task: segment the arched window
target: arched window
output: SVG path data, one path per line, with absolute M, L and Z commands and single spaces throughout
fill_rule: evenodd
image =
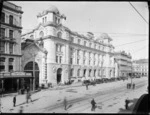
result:
M 73 69 L 71 69 L 70 74 L 70 76 L 73 76 Z
M 45 36 L 44 35 L 44 32 L 42 30 L 39 35 L 41 37 Z
M 60 32 L 58 32 L 57 35 L 58 38 L 62 38 L 62 33 Z
M 33 39 L 33 35 L 31 35 L 30 38 Z

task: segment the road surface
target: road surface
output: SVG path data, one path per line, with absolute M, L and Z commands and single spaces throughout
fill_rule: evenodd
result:
M 136 85 L 135 89 L 126 89 L 126 83 L 130 83 L 130 79 L 125 81 L 120 81 L 112 82 L 108 83 L 98 84 L 95 86 L 89 86 L 89 91 L 88 89 L 87 91 L 85 86 L 81 86 L 81 84 L 77 87 L 73 87 L 63 88 L 61 87 L 54 90 L 54 89 L 43 91 L 37 93 L 32 95 L 33 102 L 31 102 L 27 104 L 25 102 L 25 95 L 23 95 L 17 96 L 17 107 L 12 107 L 13 103 L 11 102 L 13 97 L 7 97 L 2 99 L 3 111 L 3 112 L 12 113 L 10 112 L 15 113 L 19 111 L 20 106 L 23 106 L 24 110 L 24 113 L 117 113 L 121 110 L 119 109 L 124 109 L 125 102 L 123 101 L 127 98 L 132 99 L 139 98 L 142 94 L 146 92 L 148 84 L 148 80 L 147 76 L 142 78 L 137 78 L 133 79 L 133 81 Z M 98 106 L 95 112 L 91 111 L 91 106 L 90 101 L 94 98 Z M 64 97 L 66 97 L 68 102 L 67 107 L 67 111 L 64 110 L 64 106 L 63 103 Z M 130 112 L 132 111 L 127 111 Z

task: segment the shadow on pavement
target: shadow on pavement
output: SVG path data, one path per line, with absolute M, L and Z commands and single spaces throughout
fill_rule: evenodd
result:
M 130 99 L 129 107 L 128 105 L 128 110 L 126 110 L 124 106 L 124 108 L 119 108 L 119 112 L 117 113 L 132 113 L 133 110 L 136 103 L 137 103 L 138 99 L 139 98 L 135 98 L 131 100 Z M 125 103 L 124 104 L 125 106 Z
M 71 108 L 72 106 L 72 104 L 68 106 L 67 109 Z
M 18 106 L 23 105 L 28 103 L 26 102 L 24 102 L 15 106 Z M 40 99 L 38 98 L 33 100 L 32 101 L 33 102 L 34 102 Z M 29 104 L 30 102 L 30 101 L 28 102 Z

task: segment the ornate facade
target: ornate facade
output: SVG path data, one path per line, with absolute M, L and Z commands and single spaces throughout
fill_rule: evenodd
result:
M 119 77 L 127 77 L 129 74 L 130 73 L 132 72 L 132 61 L 131 60 L 132 58 L 130 54 L 125 53 L 125 51 L 120 51 L 122 52 L 115 52 L 115 61 L 117 65 L 116 68 L 116 75 L 114 76 Z
M 148 59 L 141 59 L 139 60 L 134 60 L 133 62 L 133 66 L 132 67 L 133 71 L 132 71 L 135 75 L 144 76 L 148 76 Z
M 38 64 L 39 70 L 39 84 L 51 83 L 55 84 L 67 82 L 69 80 L 73 80 L 77 81 L 82 78 L 89 79 L 99 79 L 104 77 L 108 78 L 115 77 L 114 68 L 115 70 L 114 61 L 114 48 L 112 44 L 111 45 L 112 39 L 104 32 L 100 37 L 96 38 L 92 32 L 87 32 L 87 35 L 80 34 L 72 31 L 64 25 L 66 19 L 65 15 L 60 13 L 58 9 L 54 6 L 50 6 L 50 8 L 37 15 L 38 22 L 38 26 L 31 31 L 27 33 L 22 35 L 22 44 L 27 44 L 27 41 L 33 40 L 33 42 L 28 43 L 31 45 L 23 45 L 25 46 L 22 50 L 24 56 L 22 62 L 24 68 L 29 62 L 33 62 L 33 59 Z M 35 54 L 35 57 L 32 55 Z
M 30 77 L 32 76 L 23 72 L 22 73 L 21 60 L 22 55 L 21 52 L 21 36 L 22 24 L 21 26 L 22 14 L 23 12 L 20 6 L 16 6 L 16 5 L 9 2 L 5 2 L 4 0 L 2 10 L 0 24 L 1 22 L 0 31 L 0 89 L 2 88 L 3 90 L 8 91 L 17 91 L 20 87 L 21 89 L 21 79 L 23 78 Z

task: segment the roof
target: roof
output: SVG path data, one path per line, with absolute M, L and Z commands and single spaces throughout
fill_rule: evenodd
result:
M 37 17 L 40 17 L 50 12 L 52 13 L 59 14 L 59 10 L 57 9 L 58 8 L 52 5 L 49 5 L 49 8 L 45 10 L 41 13 L 38 13 Z

